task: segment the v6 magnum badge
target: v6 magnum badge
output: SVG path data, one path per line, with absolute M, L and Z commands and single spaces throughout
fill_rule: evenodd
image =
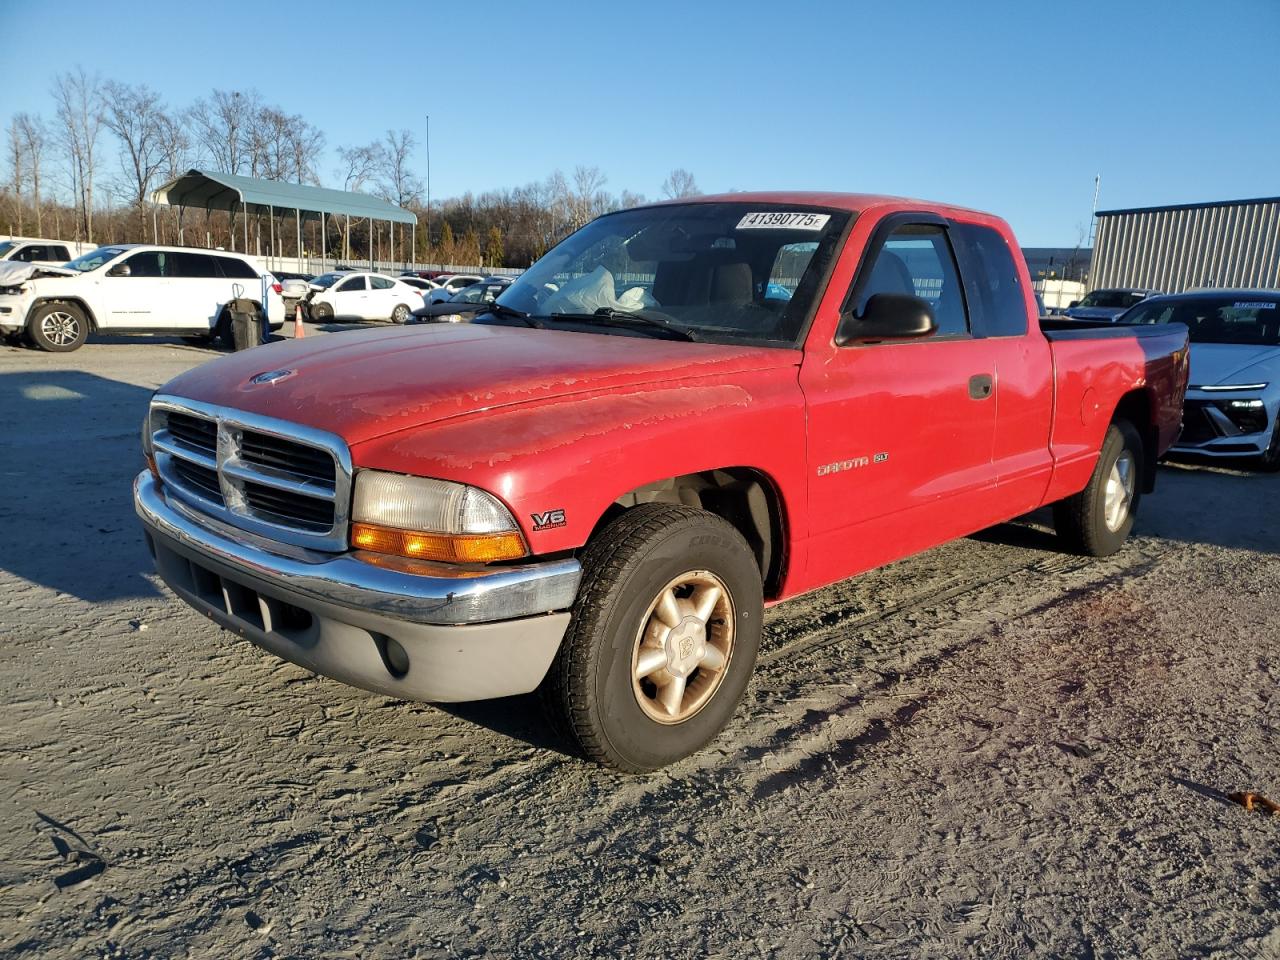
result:
M 530 515 L 533 522 L 533 530 L 536 532 L 565 526 L 567 522 L 564 509 L 556 509 Z

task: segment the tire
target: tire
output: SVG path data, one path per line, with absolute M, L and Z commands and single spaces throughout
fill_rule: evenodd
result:
M 235 351 L 234 332 L 230 312 L 224 308 L 213 327 L 209 337 L 209 343 L 216 348 L 229 351 Z
M 713 740 L 734 713 L 750 679 L 761 636 L 763 605 L 761 575 L 754 556 L 740 533 L 720 517 L 688 506 L 644 503 L 625 512 L 605 527 L 588 545 L 583 556 L 584 575 L 572 619 L 541 692 L 552 722 L 569 735 L 587 758 L 615 769 L 636 773 L 653 771 L 693 753 Z M 663 662 L 646 674 L 642 654 Z
M 411 315 L 409 306 L 403 304 L 398 304 L 393 310 L 390 318 L 392 323 L 399 324 L 405 324 Z
M 1273 426 L 1272 438 L 1267 450 L 1263 455 L 1258 467 L 1261 472 L 1273 473 L 1280 472 L 1280 421 Z
M 316 323 L 324 323 L 332 320 L 334 314 L 331 306 L 325 303 L 314 304 L 307 312 L 309 321 Z
M 1142 440 L 1136 428 L 1129 421 L 1119 420 L 1109 425 L 1095 469 L 1088 484 L 1082 491 L 1054 504 L 1054 522 L 1058 535 L 1075 551 L 1097 557 L 1109 556 L 1118 551 L 1131 532 L 1141 495 L 1144 458 Z
M 28 323 L 27 332 L 32 343 L 41 349 L 50 352 L 71 352 L 85 344 L 89 330 L 88 321 L 82 309 L 75 304 L 58 302 L 43 304 L 35 308 Z

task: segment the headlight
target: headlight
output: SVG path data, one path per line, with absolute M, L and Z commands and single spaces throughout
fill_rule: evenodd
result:
M 519 558 L 528 554 L 523 539 L 509 510 L 495 496 L 471 486 L 446 481 L 367 470 L 356 474 L 352 518 L 351 546 L 378 553 L 435 561 L 476 563 Z
M 1206 385 L 1189 387 L 1189 389 L 1199 390 L 1205 392 L 1233 392 L 1242 391 L 1265 390 L 1270 384 L 1262 381 L 1262 383 L 1233 384 L 1227 385 Z
M 0 286 L 0 295 L 11 296 L 17 296 L 22 293 L 23 287 L 21 286 Z

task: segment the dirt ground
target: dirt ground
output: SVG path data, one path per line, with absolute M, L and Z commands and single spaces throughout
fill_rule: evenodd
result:
M 1276 690 L 1280 672 L 1280 477 L 1195 464 L 1162 467 L 1157 494 L 1144 500 L 1134 538 L 1117 557 L 1095 562 L 1062 553 L 1039 516 L 996 528 L 773 610 L 748 702 L 712 748 L 653 777 L 618 776 L 564 755 L 527 697 L 444 709 L 365 694 L 276 660 L 219 629 L 170 596 L 155 577 L 131 508 L 130 480 L 140 467 L 139 425 L 150 390 L 213 353 L 176 342 L 117 339 L 61 356 L 0 347 L 0 853 L 0 956 L 25 958 L 160 957 L 1280 957 L 1280 818 L 1247 812 L 1225 795 L 1251 789 L 1280 799 Z

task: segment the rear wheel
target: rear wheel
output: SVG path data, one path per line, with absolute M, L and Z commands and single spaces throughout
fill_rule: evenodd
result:
M 32 315 L 27 328 L 30 339 L 40 349 L 50 352 L 69 352 L 77 349 L 86 342 L 88 331 L 88 321 L 82 310 L 73 303 L 48 303 L 37 307 Z
M 763 600 L 759 566 L 745 540 L 729 523 L 712 514 L 686 506 L 646 504 L 632 508 L 611 523 L 589 544 L 583 558 L 584 576 L 573 618 L 541 692 L 554 720 L 565 728 L 588 758 L 629 773 L 656 770 L 696 751 L 710 742 L 730 719 L 748 684 L 760 640 Z
M 405 324 L 410 315 L 410 310 L 408 306 L 403 304 L 398 304 L 394 309 L 390 318 L 393 323 L 400 324 Z
M 1122 420 L 1111 424 L 1104 439 L 1102 449 L 1089 483 L 1082 491 L 1054 504 L 1054 518 L 1056 531 L 1074 550 L 1097 557 L 1108 556 L 1119 550 L 1131 531 L 1141 494 L 1143 454 L 1142 440 L 1133 424 Z

